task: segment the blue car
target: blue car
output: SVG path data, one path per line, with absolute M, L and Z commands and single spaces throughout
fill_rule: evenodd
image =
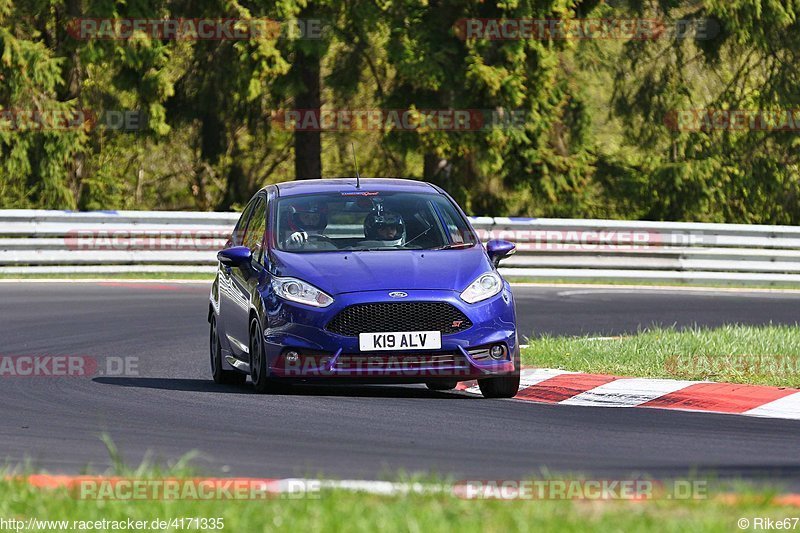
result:
M 211 290 L 209 311 L 211 369 L 216 383 L 243 384 L 248 374 L 257 392 L 276 391 L 294 382 L 336 380 L 390 383 L 423 383 L 433 390 L 454 389 L 459 381 L 476 380 L 485 398 L 513 397 L 519 389 L 520 361 L 514 301 L 509 285 L 496 270 L 500 260 L 516 251 L 512 242 L 490 240 L 484 248 L 463 212 L 445 190 L 421 181 L 371 178 L 296 181 L 267 186 L 248 202 L 225 248 L 218 253 L 219 268 Z

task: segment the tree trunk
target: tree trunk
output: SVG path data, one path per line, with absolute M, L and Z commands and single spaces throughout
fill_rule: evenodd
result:
M 80 99 L 83 71 L 78 52 L 78 44 L 62 29 L 59 33 L 58 52 L 66 56 L 62 69 L 62 75 L 65 82 L 60 91 L 59 99 L 63 101 L 76 100 L 78 113 L 82 112 Z M 72 194 L 75 208 L 83 208 L 85 200 L 84 195 L 84 169 L 85 153 L 81 151 L 75 151 L 72 162 L 68 165 L 67 172 L 68 186 Z M 82 15 L 81 0 L 65 0 L 63 16 L 56 10 L 57 23 L 75 20 Z
M 319 53 L 315 46 L 311 51 L 303 50 L 301 45 L 297 51 L 293 68 L 295 78 L 302 86 L 295 98 L 295 109 L 312 111 L 318 114 L 321 106 L 320 59 Z M 295 131 L 294 136 L 295 170 L 295 179 L 317 179 L 322 177 L 321 150 L 321 133 L 317 131 Z
M 423 173 L 423 180 L 429 182 L 445 187 L 448 185 L 447 179 L 449 174 L 448 161 L 438 156 L 432 152 L 427 152 L 424 154 Z

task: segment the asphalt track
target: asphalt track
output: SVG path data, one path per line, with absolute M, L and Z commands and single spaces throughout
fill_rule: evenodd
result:
M 619 477 L 643 472 L 658 477 L 682 476 L 696 470 L 720 475 L 786 482 L 789 487 L 800 488 L 800 422 L 794 421 L 669 411 L 558 406 L 476 398 L 459 393 L 437 393 L 415 386 L 297 386 L 288 394 L 260 396 L 245 388 L 218 386 L 209 380 L 207 357 L 207 285 L 36 283 L 0 283 L 0 355 L 77 355 L 138 358 L 138 376 L 0 378 L 0 458 L 15 466 L 28 459 L 32 466 L 53 472 L 80 473 L 88 466 L 100 472 L 111 463 L 99 435 L 109 434 L 128 464 L 137 465 L 147 454 L 155 461 L 173 462 L 191 449 L 200 452 L 193 464 L 204 474 L 269 477 L 308 476 L 375 480 L 403 472 L 435 472 L 456 479 L 514 479 L 544 472 L 570 472 Z M 727 323 L 796 323 L 800 309 L 800 294 L 661 291 L 623 288 L 517 287 L 516 292 L 521 333 L 615 335 L 653 324 L 688 326 L 694 324 L 715 326 Z

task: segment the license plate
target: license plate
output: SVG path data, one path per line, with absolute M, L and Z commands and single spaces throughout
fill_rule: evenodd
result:
M 415 332 L 396 332 L 362 333 L 359 336 L 360 351 L 403 350 L 416 350 L 441 349 L 441 331 L 417 331 Z

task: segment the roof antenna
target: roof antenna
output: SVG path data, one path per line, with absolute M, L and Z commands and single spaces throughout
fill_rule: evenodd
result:
M 356 189 L 360 188 L 360 177 L 356 155 L 354 144 L 351 141 L 351 145 L 353 156 L 356 174 L 357 182 Z

